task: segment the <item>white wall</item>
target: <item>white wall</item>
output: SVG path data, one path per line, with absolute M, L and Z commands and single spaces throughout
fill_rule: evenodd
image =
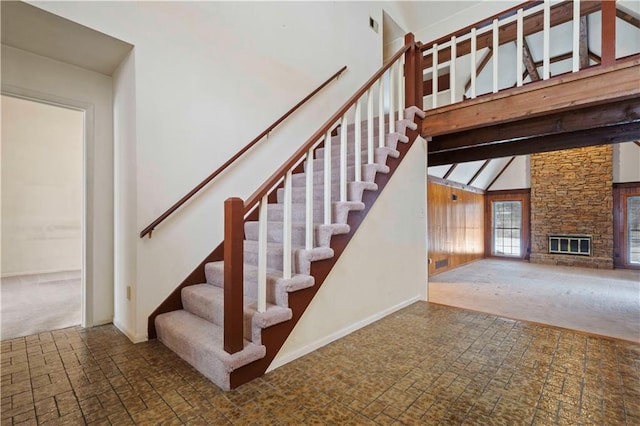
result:
M 271 365 L 270 370 L 314 350 L 417 300 L 426 300 L 427 281 L 426 222 L 426 142 L 420 137 L 414 144 L 372 208 Z
M 613 158 L 613 183 L 636 182 L 640 181 L 640 147 L 633 142 L 627 142 L 614 145 Z
M 497 190 L 523 189 L 530 188 L 530 155 L 523 155 L 521 156 L 517 156 L 513 162 L 509 165 L 488 190 L 492 191 Z
M 136 218 L 137 205 L 136 176 L 136 109 L 135 86 L 135 57 L 133 49 L 115 71 L 113 77 L 114 145 L 114 185 L 117 190 L 114 195 L 114 299 L 120 301 L 114 305 L 114 324 L 130 336 L 135 336 L 135 305 L 137 298 L 136 287 L 132 284 L 136 283 L 137 261 L 136 241 L 134 237 L 138 232 Z M 130 285 L 129 295 L 130 300 L 127 296 L 127 289 Z
M 82 238 L 81 231 L 82 213 L 84 114 L 80 111 L 3 95 L 1 104 L 2 124 L 2 277 L 52 272 L 82 270 Z
M 493 0 L 471 1 L 441 1 L 428 1 L 426 6 L 420 2 L 399 2 L 405 9 L 405 15 L 407 16 L 408 30 L 415 33 L 416 39 L 426 44 L 436 39 L 508 9 L 521 3 L 521 1 L 507 0 L 497 1 Z
M 91 195 L 84 198 L 84 230 L 88 243 L 84 248 L 85 263 L 83 270 L 88 303 L 83 320 L 87 326 L 111 322 L 113 315 L 113 210 L 112 82 L 110 77 L 2 45 L 2 91 L 85 109 L 85 145 L 84 149 L 85 167 L 85 194 Z
M 126 143 L 122 146 L 135 151 L 135 161 L 117 156 L 118 184 L 114 192 L 117 202 L 127 202 L 127 212 L 117 217 L 118 247 L 135 248 L 135 255 L 116 265 L 123 271 L 116 271 L 116 305 L 128 304 L 121 289 L 130 284 L 134 293 L 133 308 L 117 322 L 133 341 L 146 339 L 147 317 L 212 249 L 222 240 L 224 199 L 230 196 L 247 197 L 381 65 L 382 38 L 368 27 L 369 15 L 381 23 L 383 3 L 337 2 L 285 3 L 199 2 L 34 2 L 37 6 L 134 45 L 135 120 L 120 121 L 123 128 L 115 130 L 125 141 L 135 134 L 135 150 Z M 137 233 L 301 98 L 343 65 L 349 66 L 347 72 L 253 151 L 252 155 L 240 161 L 179 212 L 156 229 L 152 239 L 139 240 Z M 116 91 L 132 91 L 123 84 Z

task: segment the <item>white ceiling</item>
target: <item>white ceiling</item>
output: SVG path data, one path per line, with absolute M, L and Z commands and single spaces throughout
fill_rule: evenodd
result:
M 55 15 L 21 1 L 1 1 L 0 5 L 1 11 L 1 43 L 6 45 L 107 75 L 112 75 L 115 70 L 133 46 L 127 43 Z

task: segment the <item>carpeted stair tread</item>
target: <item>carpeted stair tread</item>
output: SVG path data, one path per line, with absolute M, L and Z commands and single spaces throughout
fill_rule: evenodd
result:
M 328 247 L 315 247 L 309 250 L 302 247 L 292 247 L 292 272 L 295 273 L 308 275 L 310 272 L 310 262 L 320 260 L 331 258 L 334 253 L 332 249 Z M 283 245 L 280 243 L 267 243 L 267 268 L 278 270 L 282 270 L 283 250 Z M 244 240 L 244 255 L 245 263 L 258 266 L 258 241 Z
M 359 211 L 365 208 L 364 203 L 356 201 L 338 201 L 332 203 L 332 218 L 334 223 L 346 223 L 349 211 Z M 282 222 L 284 217 L 284 205 L 281 203 L 268 204 L 267 211 L 268 221 L 278 221 Z M 306 215 L 306 207 L 304 203 L 292 203 L 292 222 L 304 222 Z M 322 222 L 324 219 L 324 204 L 323 200 L 319 200 L 313 204 L 313 222 Z
M 271 304 L 267 304 L 265 312 L 258 312 L 257 306 L 257 302 L 252 302 L 244 304 L 244 316 L 245 320 L 244 325 L 244 334 L 245 338 L 251 335 L 251 341 L 256 344 L 262 344 L 261 337 L 262 333 L 262 329 L 270 327 L 289 320 L 293 317 L 293 313 L 291 309 L 276 305 Z
M 182 302 L 185 310 L 219 326 L 224 326 L 224 289 L 211 284 L 200 284 L 186 287 L 182 291 Z M 260 345 L 260 329 L 290 320 L 293 312 L 287 307 L 278 306 L 272 303 L 267 303 L 265 312 L 257 312 L 257 294 L 249 295 L 244 292 L 244 337 Z
M 398 143 L 408 143 L 409 139 L 406 135 L 395 132 L 387 135 L 384 146 L 393 149 L 397 148 Z M 335 142 L 332 138 L 332 144 L 331 149 L 333 158 L 340 155 L 341 143 L 339 139 Z M 355 146 L 354 140 L 348 139 L 347 146 L 347 154 L 354 154 Z M 324 158 L 325 147 L 319 147 L 315 152 L 314 158 Z M 363 139 L 361 146 L 363 152 L 368 154 L 368 143 L 366 139 Z M 377 135 L 374 139 L 374 150 L 379 147 Z
M 350 231 L 349 225 L 337 223 L 328 225 L 322 224 L 314 224 L 313 230 L 314 240 L 314 245 L 319 246 L 329 246 L 332 235 L 345 234 Z M 284 228 L 283 222 L 267 222 L 267 241 L 270 242 L 282 243 L 284 236 L 283 232 Z M 306 224 L 302 222 L 292 223 L 291 228 L 292 244 L 295 246 L 302 246 L 306 240 Z M 245 224 L 245 239 L 257 241 L 259 234 L 259 221 L 247 221 Z
M 367 190 L 372 191 L 376 191 L 378 188 L 377 183 L 369 182 L 360 181 L 362 182 L 347 182 L 347 199 L 350 201 L 361 201 L 362 199 L 363 191 Z M 306 187 L 293 187 L 291 191 L 292 202 L 303 203 L 306 199 Z M 324 185 L 315 185 L 313 188 L 313 197 L 314 203 L 317 201 L 324 200 Z M 338 201 L 340 197 L 340 185 L 337 183 L 331 185 L 331 197 L 332 201 Z M 280 187 L 277 191 L 277 202 L 282 203 L 284 199 L 284 189 Z
M 374 162 L 380 164 L 386 164 L 387 157 L 398 158 L 400 154 L 398 150 L 386 146 L 384 147 L 375 147 Z M 323 157 L 313 159 L 313 166 L 314 172 L 324 169 L 324 157 Z M 339 156 L 332 156 L 332 166 L 335 165 L 335 169 L 332 168 L 334 173 L 339 173 L 338 167 L 340 163 Z M 355 154 L 347 154 L 347 166 L 355 166 Z M 366 154 L 361 155 L 362 164 L 366 164 Z M 304 164 L 304 169 L 306 172 L 307 166 L 306 161 Z
M 183 309 L 208 321 L 218 325 L 222 326 L 224 322 L 224 291 L 222 288 L 207 284 L 200 284 L 184 287 L 181 291 L 181 297 Z
M 362 166 L 361 173 L 363 182 L 364 181 L 374 182 L 376 174 L 379 173 L 387 174 L 390 170 L 388 166 L 376 163 L 368 164 L 364 161 Z M 296 173 L 292 175 L 292 187 L 301 187 L 306 185 L 306 173 Z M 313 185 L 324 185 L 324 168 L 318 170 L 314 169 L 313 178 Z M 355 181 L 355 165 L 351 165 L 347 167 L 347 173 L 346 177 L 347 181 Z M 334 183 L 339 182 L 340 178 L 340 173 L 331 173 L 331 182 Z
M 284 307 L 288 307 L 288 298 L 287 293 L 308 288 L 314 285 L 315 280 L 311 275 L 293 274 L 291 278 L 285 279 L 281 271 L 271 270 L 267 270 L 267 301 L 276 305 Z M 205 264 L 205 275 L 209 284 L 220 288 L 224 288 L 224 262 L 218 261 Z M 245 263 L 243 266 L 244 282 L 244 291 L 246 295 L 255 300 L 257 297 L 257 287 L 256 287 L 258 272 L 257 266 Z
M 184 310 L 178 310 L 156 316 L 155 322 L 158 339 L 166 346 L 225 391 L 230 389 L 230 372 L 250 363 L 263 358 L 266 354 L 266 347 L 262 345 L 257 345 L 245 339 L 243 350 L 233 354 L 227 353 L 223 348 L 224 329 L 217 325 Z

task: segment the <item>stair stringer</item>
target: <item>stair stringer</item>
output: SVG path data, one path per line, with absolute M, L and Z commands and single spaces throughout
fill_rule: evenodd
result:
M 381 194 L 386 186 L 420 134 L 418 130 L 412 130 L 407 128 L 406 133 L 409 139 L 408 143 L 398 144 L 399 157 L 388 157 L 386 164 L 391 171 L 386 174 L 377 173 L 375 181 L 379 189 L 375 191 L 364 191 L 362 201 L 366 207 L 362 210 L 349 212 L 347 223 L 351 229 L 348 233 L 335 235 L 331 238 L 331 248 L 334 252 L 334 256 L 328 259 L 311 262 L 311 274 L 315 280 L 315 285 L 305 289 L 289 293 L 289 307 L 293 313 L 292 320 L 277 324 L 262 330 L 262 344 L 266 346 L 266 353 L 265 357 L 234 370 L 230 376 L 230 384 L 232 389 L 263 375 L 267 370 L 322 285 L 362 223 L 377 199 Z M 417 113 L 414 118 L 414 122 L 418 125 L 417 129 L 421 129 L 421 118 Z M 425 179 L 425 193 L 426 191 L 426 177 Z

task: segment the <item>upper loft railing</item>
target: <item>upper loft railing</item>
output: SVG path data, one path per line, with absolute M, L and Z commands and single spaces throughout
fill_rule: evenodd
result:
M 373 167 L 375 149 L 385 146 L 385 135 L 396 132 L 395 119 L 402 120 L 405 107 L 415 105 L 421 97 L 418 82 L 421 75 L 417 60 L 420 53 L 415 43 L 413 34 L 406 34 L 405 45 L 392 57 L 269 178 L 245 201 L 239 198 L 230 198 L 225 201 L 224 269 L 224 350 L 232 354 L 243 349 L 243 224 L 246 218 L 257 210 L 259 223 L 258 254 L 258 287 L 257 310 L 264 313 L 267 308 L 267 207 L 270 197 L 279 187 L 283 186 L 283 253 L 281 265 L 272 265 L 270 269 L 281 270 L 283 278 L 290 279 L 294 268 L 291 257 L 304 251 L 308 253 L 315 248 L 314 226 L 333 224 L 332 202 L 337 201 L 347 201 L 347 180 L 363 181 L 362 170 L 368 164 Z M 292 183 L 294 170 L 304 163 L 305 174 L 304 222 L 297 225 L 304 227 L 304 243 L 302 247 L 292 247 Z M 322 158 L 323 184 L 322 194 L 314 198 L 314 150 L 322 144 L 324 149 Z M 355 163 L 354 176 L 348 176 L 348 151 L 353 153 Z M 332 160 L 332 143 L 336 143 L 338 157 Z M 332 194 L 332 178 L 335 174 L 338 181 Z M 314 203 L 318 208 L 319 213 L 314 219 Z M 339 135 L 333 137 L 333 131 L 339 128 Z
M 555 1 L 545 0 L 541 1 L 529 1 L 458 31 L 421 46 L 422 55 L 421 60 L 424 74 L 423 95 L 432 97 L 423 107 L 427 109 L 436 108 L 487 94 L 541 80 L 552 78 L 551 66 L 565 60 L 564 70 L 556 69 L 556 74 L 579 71 L 594 65 L 610 66 L 623 55 L 616 53 L 616 16 L 637 28 L 640 20 L 617 8 L 616 1 Z M 600 57 L 589 48 L 588 23 L 587 16 L 601 11 Z M 492 67 L 491 78 L 485 72 L 481 83 L 478 77 L 490 63 Z M 537 52 L 538 61 L 531 52 Z M 626 52 L 627 56 L 639 52 Z M 566 46 L 564 53 L 560 42 Z
M 295 105 L 246 145 L 224 163 L 166 211 L 140 232 L 140 239 L 147 235 L 152 236 L 152 233 L 157 226 L 195 195 L 220 174 L 235 161 L 266 136 L 304 104 L 319 92 L 331 82 L 339 77 L 348 67 L 345 65 Z

